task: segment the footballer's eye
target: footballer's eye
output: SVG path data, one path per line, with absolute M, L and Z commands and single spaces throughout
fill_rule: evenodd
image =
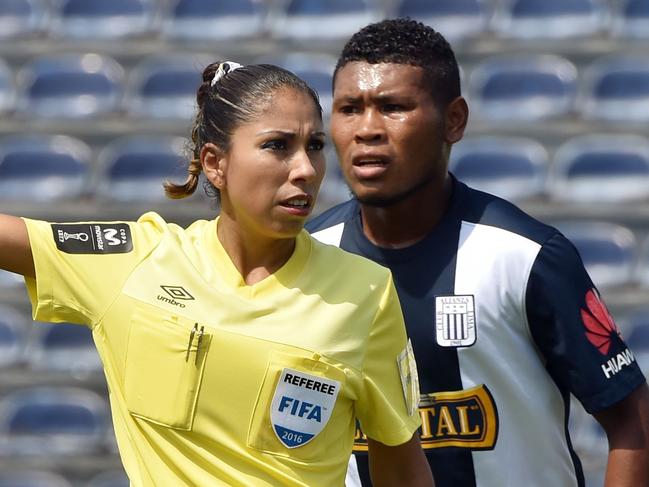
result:
M 268 141 L 267 141 L 262 144 L 262 149 L 267 149 L 277 151 L 282 151 L 287 149 L 288 145 L 286 141 L 282 139 L 273 139 Z
M 352 114 L 360 112 L 359 108 L 353 105 L 343 105 L 339 108 L 339 112 L 345 114 Z
M 405 108 L 403 106 L 395 103 L 389 103 L 384 105 L 383 106 L 383 111 L 386 112 L 394 112 L 401 111 Z

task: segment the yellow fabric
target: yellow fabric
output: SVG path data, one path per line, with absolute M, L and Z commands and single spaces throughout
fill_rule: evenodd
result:
M 120 254 L 71 254 L 58 250 L 51 226 L 46 222 L 26 220 L 38 278 L 26 280 L 35 318 L 44 321 L 67 321 L 89 324 L 103 364 L 109 388 L 113 419 L 121 457 L 133 486 L 343 486 L 357 416 L 368 436 L 389 446 L 407 442 L 419 426 L 419 416 L 407 413 L 397 362 L 407 340 L 401 312 L 389 271 L 370 261 L 313 240 L 305 231 L 298 236 L 294 254 L 280 270 L 257 284 L 246 285 L 216 237 L 216 221 L 198 221 L 185 230 L 150 212 L 130 224 L 134 249 Z M 341 384 L 329 421 L 311 441 L 295 448 L 285 447 L 273 429 L 270 409 L 281 372 L 287 368 Z M 175 299 L 162 286 L 182 289 Z

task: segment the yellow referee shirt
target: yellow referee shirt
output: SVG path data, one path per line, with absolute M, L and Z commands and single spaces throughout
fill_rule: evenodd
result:
M 217 221 L 197 221 L 185 230 L 149 212 L 135 222 L 53 224 L 26 219 L 38 278 L 26 280 L 36 320 L 88 323 L 105 368 L 116 435 L 123 463 L 133 486 L 343 486 L 357 417 L 368 436 L 389 446 L 407 442 L 420 424 L 414 411 L 416 372 L 408 347 L 402 315 L 389 271 L 370 261 L 315 241 L 304 231 L 298 236 L 294 253 L 280 270 L 257 284 L 246 285 L 216 236 Z

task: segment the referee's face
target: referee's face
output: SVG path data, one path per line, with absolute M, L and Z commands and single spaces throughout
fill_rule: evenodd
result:
M 321 119 L 313 101 L 308 95 L 293 89 L 283 88 L 273 93 L 271 99 L 255 118 L 237 127 L 231 137 L 229 150 L 219 158 L 217 178 L 212 181 L 221 191 L 221 216 L 237 227 L 237 232 L 256 242 L 272 239 L 292 238 L 299 233 L 312 210 L 324 175 L 325 165 L 323 150 L 325 136 Z
M 388 206 L 398 203 L 423 190 L 441 188 L 446 177 L 448 148 L 444 134 L 445 128 L 444 113 L 438 107 L 430 93 L 421 67 L 390 63 L 371 64 L 364 62 L 349 62 L 338 71 L 335 78 L 331 132 L 343 173 L 353 193 L 362 203 L 373 206 Z

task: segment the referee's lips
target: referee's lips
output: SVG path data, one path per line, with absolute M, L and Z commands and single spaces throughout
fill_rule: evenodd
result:
M 300 193 L 280 201 L 279 205 L 292 215 L 301 216 L 308 216 L 313 208 L 314 198 L 312 195 L 305 193 Z

